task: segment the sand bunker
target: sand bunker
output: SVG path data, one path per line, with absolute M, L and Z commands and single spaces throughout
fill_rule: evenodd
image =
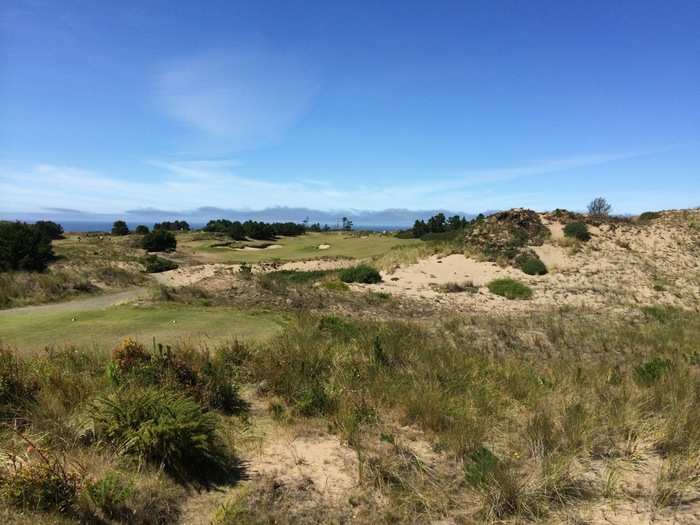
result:
M 270 244 L 272 245 L 262 246 L 246 246 L 241 248 L 237 248 L 234 250 L 239 251 L 251 251 L 272 250 L 282 248 L 282 245 L 274 244 Z
M 328 244 L 322 244 L 318 246 L 319 251 L 320 250 L 326 250 L 330 248 L 332 246 Z

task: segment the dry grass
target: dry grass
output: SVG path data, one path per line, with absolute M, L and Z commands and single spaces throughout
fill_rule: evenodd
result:
M 340 317 L 299 316 L 276 339 L 248 347 L 238 344 L 220 348 L 209 365 L 194 348 L 171 350 L 192 367 L 214 366 L 237 384 L 253 382 L 284 416 L 269 420 L 271 425 L 293 426 L 335 433 L 356 452 L 360 469 L 357 489 L 331 504 L 324 500 L 321 488 L 299 478 L 281 483 L 274 478 L 257 478 L 210 517 L 219 523 L 339 523 L 350 511 L 357 523 L 423 523 L 447 518 L 460 522 L 511 522 L 546 519 L 556 521 L 589 505 L 612 505 L 618 497 L 636 501 L 660 512 L 680 509 L 697 497 L 700 432 L 700 316 L 666 308 L 650 308 L 624 319 L 573 309 L 505 316 L 476 315 L 424 323 L 355 321 Z M 107 355 L 71 349 L 8 362 L 5 385 L 37 385 L 33 402 L 16 404 L 11 414 L 16 431 L 0 431 L 1 450 L 34 465 L 39 459 L 17 432 L 29 438 L 46 457 L 57 458 L 81 479 L 69 509 L 38 514 L 37 524 L 49 516 L 73 522 L 95 516 L 108 522 L 154 523 L 151 508 L 159 504 L 170 521 L 176 519 L 183 499 L 182 481 L 151 464 L 141 464 L 103 443 L 86 440 L 85 423 L 86 406 L 131 385 L 111 383 L 106 372 L 111 359 Z M 222 444 L 235 442 L 226 429 L 242 427 L 237 416 L 214 411 Z M 177 365 L 187 375 L 159 386 L 192 396 L 190 368 Z M 33 510 L 17 500 L 2 511 L 10 524 Z M 644 465 L 656 465 L 646 485 L 633 484 L 629 477 Z M 11 477 L 3 473 L 0 484 L 12 488 Z M 14 403 L 11 393 L 0 391 L 7 403 Z

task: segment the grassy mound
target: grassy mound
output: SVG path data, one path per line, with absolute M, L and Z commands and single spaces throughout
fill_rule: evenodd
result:
M 523 272 L 529 275 L 544 275 L 548 273 L 548 270 L 546 266 L 538 257 L 530 255 L 522 254 L 516 258 L 516 263 Z
M 512 300 L 517 299 L 530 299 L 533 295 L 532 289 L 520 282 L 509 278 L 503 278 L 490 281 L 487 286 L 490 292 L 500 296 L 502 296 Z
M 584 242 L 590 240 L 591 236 L 585 223 L 579 222 L 573 222 L 566 225 L 564 229 L 564 236 L 574 238 Z
M 338 274 L 342 282 L 349 283 L 354 283 L 373 284 L 381 282 L 381 277 L 378 271 L 373 267 L 366 265 L 360 265 L 344 269 Z

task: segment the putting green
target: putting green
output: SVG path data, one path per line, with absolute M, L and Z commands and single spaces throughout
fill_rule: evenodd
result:
M 244 263 L 253 263 L 272 260 L 289 261 L 325 258 L 356 258 L 360 259 L 382 255 L 397 246 L 403 246 L 420 243 L 418 239 L 400 239 L 390 234 L 333 232 L 320 233 L 312 232 L 296 237 L 282 237 L 270 242 L 253 241 L 231 242 L 229 246 L 221 245 L 231 240 L 224 238 L 203 238 L 201 233 L 179 235 L 177 250 L 207 262 Z M 255 246 L 273 245 L 270 247 L 256 250 Z
M 233 308 L 172 305 L 158 305 L 141 307 L 124 305 L 105 309 L 76 312 L 57 312 L 22 315 L 8 314 L 0 319 L 0 343 L 17 349 L 23 352 L 34 352 L 48 346 L 74 345 L 83 347 L 90 346 L 101 349 L 111 348 L 125 337 L 133 337 L 149 344 L 154 337 L 159 343 L 170 344 L 186 341 L 201 345 L 213 345 L 227 339 L 260 340 L 277 333 L 285 322 L 282 316 L 268 312 L 244 312 Z

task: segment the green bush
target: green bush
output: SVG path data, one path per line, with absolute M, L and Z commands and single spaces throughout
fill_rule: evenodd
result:
M 56 223 L 52 221 L 46 221 L 40 220 L 35 223 L 34 227 L 41 232 L 50 239 L 55 240 L 63 238 L 64 229 L 61 225 Z
M 0 470 L 0 497 L 8 503 L 16 507 L 32 510 L 68 512 L 73 509 L 74 502 L 82 481 L 81 477 L 76 473 L 68 472 L 62 464 L 56 459 L 42 454 L 41 458 L 26 462 L 18 461 L 11 464 L 7 470 Z
M 487 286 L 490 292 L 510 299 L 529 299 L 532 297 L 533 293 L 532 289 L 525 285 L 519 282 L 509 278 L 503 278 L 491 281 Z
M 129 235 L 130 231 L 126 222 L 122 220 L 118 220 L 113 223 L 111 233 L 116 236 L 120 236 Z
M 355 283 L 353 282 L 368 284 L 372 284 L 381 282 L 381 277 L 378 271 L 373 267 L 366 265 L 359 265 L 341 270 L 339 276 L 341 280 L 346 283 Z
M 146 256 L 141 259 L 147 273 L 158 273 L 173 270 L 178 268 L 178 264 L 174 262 L 164 258 L 152 254 Z
M 110 444 L 121 453 L 163 468 L 170 473 L 190 477 L 196 477 L 221 470 L 225 465 L 225 455 L 217 437 L 217 419 L 213 414 L 206 412 L 194 401 L 177 393 L 165 389 L 132 387 L 122 389 L 108 396 L 99 398 L 89 406 L 88 419 L 95 437 L 102 442 Z
M 229 413 L 239 412 L 245 408 L 245 404 L 241 398 L 233 376 L 235 372 L 218 357 L 212 360 L 207 352 L 199 352 L 182 349 L 163 348 L 159 343 L 156 352 L 150 353 L 139 343 L 131 339 L 126 339 L 114 350 L 108 374 L 113 383 L 119 385 L 131 384 L 141 386 L 162 386 L 182 391 L 199 401 L 202 405 Z
M 134 233 L 141 235 L 144 235 L 149 233 L 149 229 L 147 226 L 143 225 L 139 225 L 135 227 Z
M 51 239 L 40 229 L 22 222 L 0 221 L 0 272 L 16 270 L 33 271 L 44 271 L 48 263 L 54 256 L 51 244 Z
M 539 258 L 523 254 L 516 257 L 516 263 L 521 270 L 525 273 L 529 275 L 544 275 L 548 273 L 548 271 L 545 265 Z
M 564 229 L 564 235 L 567 237 L 571 237 L 577 239 L 581 241 L 588 241 L 591 237 L 587 227 L 585 223 L 577 222 L 573 222 L 566 225 Z
M 651 386 L 659 380 L 673 368 L 672 360 L 656 357 L 636 367 L 634 371 L 634 378 L 637 383 L 643 386 Z
M 125 478 L 117 472 L 111 471 L 99 480 L 89 483 L 85 488 L 84 494 L 90 503 L 104 518 L 128 521 L 132 518 L 132 513 L 128 507 L 128 500 L 134 495 L 134 486 L 133 482 Z
M 144 236 L 141 242 L 141 246 L 147 251 L 152 252 L 165 252 L 174 251 L 176 248 L 177 242 L 174 234 L 165 229 L 155 229 Z

